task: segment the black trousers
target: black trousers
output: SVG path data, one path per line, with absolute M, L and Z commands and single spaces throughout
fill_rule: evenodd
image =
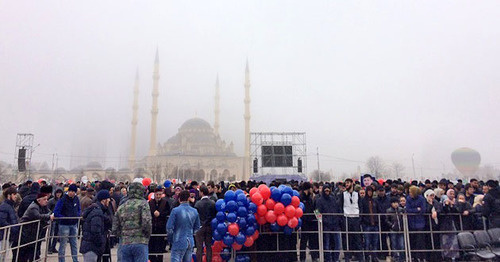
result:
M 161 228 L 154 228 L 152 232 L 152 234 L 161 234 L 164 236 L 151 236 L 150 239 L 148 247 L 150 255 L 149 256 L 149 260 L 152 262 L 162 262 L 163 260 L 163 253 L 165 252 L 166 244 L 166 229 L 162 230 Z
M 302 227 L 302 231 L 310 231 L 312 232 L 310 233 L 301 233 L 300 238 L 300 259 L 301 261 L 306 260 L 306 249 L 308 246 L 310 250 L 319 250 L 319 242 L 317 230 L 317 223 L 315 222 L 309 222 L 312 224 L 305 225 L 305 223 Z M 314 260 L 319 258 L 319 252 L 317 251 L 310 251 L 311 258 Z M 314 231 L 316 231 L 316 233 L 311 233 Z

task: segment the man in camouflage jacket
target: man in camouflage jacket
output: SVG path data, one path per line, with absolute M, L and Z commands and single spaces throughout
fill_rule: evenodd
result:
M 129 261 L 138 261 L 143 262 L 148 260 L 148 244 L 152 229 L 152 219 L 149 206 L 144 197 L 145 190 L 143 184 L 135 182 L 128 187 L 128 200 L 119 207 L 116 213 L 113 222 L 112 230 L 113 234 L 119 237 L 121 246 L 119 255 L 123 258 L 127 257 Z

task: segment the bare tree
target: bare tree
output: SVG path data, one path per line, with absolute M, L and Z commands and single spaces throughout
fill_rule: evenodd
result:
M 332 177 L 330 173 L 328 172 L 322 172 L 324 171 L 318 172 L 318 170 L 314 170 L 309 176 L 313 181 L 330 181 Z
M 394 162 L 392 165 L 392 171 L 395 178 L 402 178 L 400 177 L 404 176 L 405 167 L 400 163 L 398 162 Z
M 376 156 L 372 156 L 367 160 L 366 165 L 367 169 L 371 172 L 370 173 L 376 177 L 378 177 L 384 173 L 385 169 L 385 165 L 383 161 L 380 157 Z

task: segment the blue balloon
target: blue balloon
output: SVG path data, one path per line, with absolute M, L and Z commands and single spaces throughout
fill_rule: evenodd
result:
M 246 261 L 245 257 L 241 256 L 237 256 L 235 260 L 235 262 L 245 262 Z
M 284 234 L 287 235 L 291 235 L 293 231 L 293 229 L 288 226 L 285 226 L 283 232 L 284 230 Z
M 237 215 L 235 213 L 231 212 L 232 213 L 228 213 L 226 216 L 227 221 L 231 223 L 234 223 L 237 219 Z
M 272 223 L 270 226 L 271 231 L 274 232 L 278 232 L 280 230 L 280 226 L 275 222 L 276 223 Z
M 285 186 L 283 190 L 282 188 L 282 193 L 285 194 L 285 193 L 290 195 L 291 197 L 293 194 L 293 189 L 291 187 Z
M 304 211 L 305 207 L 304 203 L 300 202 L 299 207 L 300 208 Z
M 222 235 L 216 230 L 214 231 L 212 236 L 214 240 L 219 241 L 223 239 Z
M 244 194 L 244 191 L 240 189 L 237 189 L 235 192 L 236 196 L 240 195 L 241 194 L 245 195 Z
M 226 203 L 226 211 L 231 212 L 235 212 L 238 208 L 238 206 L 236 202 L 232 200 Z
M 295 196 L 300 197 L 300 193 L 296 190 L 293 190 L 293 196 Z
M 231 257 L 231 253 L 229 248 L 224 248 L 220 254 L 220 255 L 223 260 L 228 261 Z
M 279 185 L 278 188 L 278 190 L 279 188 L 282 192 L 286 186 L 282 184 L 283 185 Z
M 248 236 L 252 236 L 255 232 L 255 228 L 253 226 L 249 226 L 245 231 L 245 235 Z
M 218 199 L 215 205 L 217 211 L 223 211 L 221 212 L 225 211 L 226 204 L 224 200 L 223 199 L 219 199 L 219 201 Z
M 276 188 L 278 188 L 276 186 L 272 186 L 268 188 L 270 188 L 270 192 L 271 191 Z
M 234 237 L 228 234 L 226 234 L 223 239 L 223 243 L 227 245 L 227 246 L 231 246 L 234 242 Z
M 246 217 L 248 214 L 247 209 L 244 207 L 239 207 L 237 211 L 237 215 L 240 217 Z
M 211 227 L 212 229 L 216 229 L 217 226 L 219 222 L 217 218 L 213 218 L 215 219 L 212 219 L 211 223 Z
M 255 213 L 257 211 L 257 207 L 256 204 L 255 204 L 252 202 L 251 201 L 248 205 L 248 212 L 251 214 Z
M 257 220 L 256 222 L 256 219 L 254 215 L 248 215 L 246 220 L 248 225 L 251 225 L 256 224 Z
M 171 185 L 171 181 L 167 180 L 163 183 L 163 184 L 165 188 L 169 188 Z
M 224 223 L 219 223 L 217 226 L 217 230 L 220 235 L 222 236 L 226 234 L 227 230 L 227 225 Z
M 292 198 L 290 194 L 284 193 L 283 194 L 281 197 L 281 201 L 280 201 L 285 207 L 289 205 L 290 205 L 291 201 Z
M 245 228 L 246 228 L 247 224 L 247 222 L 245 218 L 244 217 L 240 217 L 238 220 L 238 222 L 237 222 L 240 229 L 240 231 Z
M 237 200 L 236 200 L 238 203 L 238 205 L 240 205 L 239 203 L 242 202 L 245 207 L 248 203 L 247 197 L 243 194 L 239 194 L 238 196 L 237 194 Z
M 229 190 L 229 191 L 226 192 L 224 196 L 224 200 L 227 202 L 232 201 L 233 199 L 233 202 L 236 198 L 236 195 L 234 191 Z
M 218 212 L 216 215 L 216 219 L 220 222 L 224 222 L 226 218 L 226 216 L 224 212 Z
M 271 193 L 271 197 L 274 201 L 279 202 L 281 199 L 282 192 L 281 191 L 279 188 L 274 188 L 276 189 L 273 189 Z
M 300 217 L 298 220 L 298 224 L 297 229 L 301 227 L 302 225 L 302 220 Z
M 246 240 L 246 236 L 244 235 L 240 232 L 235 236 L 235 242 L 241 245 L 243 245 L 244 244 Z
M 250 256 L 249 255 L 245 255 L 245 262 L 251 262 Z

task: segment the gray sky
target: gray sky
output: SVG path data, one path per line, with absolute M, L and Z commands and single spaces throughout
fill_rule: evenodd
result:
M 0 159 L 13 164 L 16 133 L 33 132 L 38 146 L 32 161 L 51 161 L 51 153 L 58 153 L 60 166 L 69 167 L 70 156 L 107 155 L 105 166 L 118 167 L 125 164 L 129 146 L 134 77 L 137 67 L 140 75 L 140 90 L 138 136 L 138 156 L 148 153 L 153 63 L 156 46 L 160 53 L 160 83 L 158 141 L 163 142 L 175 134 L 184 121 L 196 115 L 213 123 L 214 86 L 216 74 L 220 77 L 221 103 L 221 135 L 226 141 L 235 141 L 235 149 L 240 156 L 243 152 L 243 89 L 245 59 L 249 59 L 251 74 L 251 131 L 303 131 L 307 133 L 310 172 L 316 166 L 316 146 L 320 149 L 322 169 L 332 169 L 334 173 L 353 172 L 370 156 L 378 155 L 389 164 L 398 160 L 410 173 L 412 153 L 417 167 L 425 176 L 452 170 L 451 151 L 464 146 L 474 148 L 482 154 L 482 163 L 500 167 L 500 134 L 499 77 L 500 1 L 210 1 L 0 1 Z

